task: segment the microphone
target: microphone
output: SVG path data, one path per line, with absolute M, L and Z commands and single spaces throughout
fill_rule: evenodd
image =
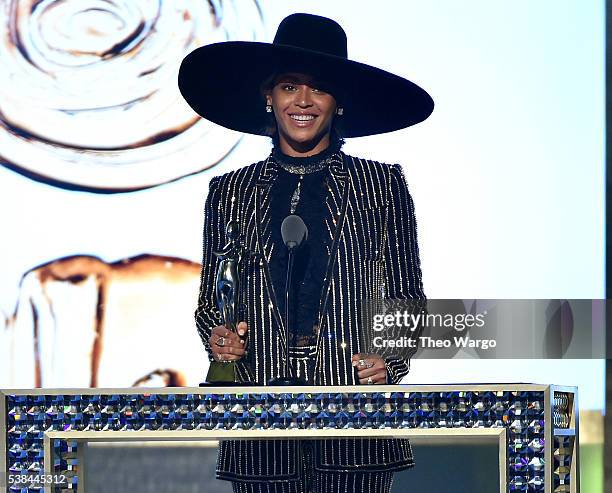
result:
M 307 240 L 308 234 L 308 229 L 302 218 L 296 215 L 288 215 L 283 221 L 281 225 L 281 235 L 284 243 L 290 250 L 299 247 L 303 241 Z
M 289 326 L 289 314 L 290 296 L 292 284 L 291 280 L 294 260 L 294 251 L 308 238 L 308 229 L 302 218 L 296 215 L 289 215 L 283 221 L 281 225 L 281 233 L 282 239 L 288 250 L 287 272 L 285 290 L 285 311 L 284 318 L 286 331 L 285 338 L 285 376 L 276 378 L 269 381 L 267 385 L 283 386 L 307 385 L 303 379 L 290 376 L 290 360 L 289 355 L 290 345 L 289 341 L 292 340 L 292 332 Z

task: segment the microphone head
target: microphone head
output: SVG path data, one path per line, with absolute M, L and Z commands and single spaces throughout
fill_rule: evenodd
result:
M 296 215 L 288 215 L 283 221 L 281 225 L 281 233 L 283 241 L 288 248 L 291 249 L 299 246 L 307 239 L 308 233 L 308 229 L 302 218 Z

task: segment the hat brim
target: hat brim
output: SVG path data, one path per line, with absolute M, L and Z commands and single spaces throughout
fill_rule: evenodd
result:
M 423 121 L 433 112 L 434 101 L 425 90 L 408 80 L 378 68 L 344 58 L 285 45 L 254 42 L 231 41 L 203 46 L 188 54 L 181 64 L 178 80 L 180 92 L 191 107 L 201 116 L 224 127 L 251 134 L 268 135 L 269 115 L 265 111 L 265 104 L 261 89 L 262 83 L 275 72 L 302 72 L 321 77 L 333 87 L 339 88 L 342 93 L 342 133 L 344 137 L 357 137 L 384 133 L 405 128 Z

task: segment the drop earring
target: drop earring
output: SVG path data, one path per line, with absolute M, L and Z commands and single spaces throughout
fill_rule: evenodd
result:
M 265 110 L 267 113 L 271 113 L 272 111 L 271 101 L 267 101 L 266 108 L 265 106 Z
M 342 107 L 338 107 L 336 110 L 336 114 L 340 116 L 342 116 L 344 112 L 344 109 Z

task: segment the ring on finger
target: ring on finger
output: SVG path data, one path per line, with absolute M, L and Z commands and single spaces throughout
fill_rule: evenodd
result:
M 222 336 L 218 338 L 215 344 L 220 347 L 224 347 L 225 345 L 225 337 Z
M 358 364 L 360 366 L 365 366 L 366 364 L 366 360 L 364 359 L 359 359 Z
M 368 377 L 367 382 L 367 384 L 372 384 L 374 383 L 372 377 L 370 377 L 372 376 Z
M 370 362 L 366 362 L 366 368 L 368 368 L 368 369 L 373 367 L 374 365 L 374 363 Z

